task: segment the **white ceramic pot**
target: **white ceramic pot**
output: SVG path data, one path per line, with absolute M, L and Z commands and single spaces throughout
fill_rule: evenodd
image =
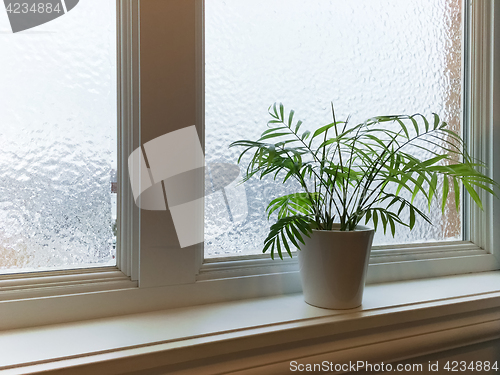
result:
M 305 302 L 314 306 L 331 309 L 348 309 L 357 307 L 361 305 L 370 253 L 374 234 L 374 230 L 368 227 L 358 225 L 354 231 L 340 231 L 338 226 L 331 231 L 325 231 L 313 230 L 311 237 L 303 236 L 305 243 L 299 252 L 299 264 Z

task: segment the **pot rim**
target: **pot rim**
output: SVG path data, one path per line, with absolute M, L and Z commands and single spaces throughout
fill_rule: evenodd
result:
M 324 233 L 333 233 L 331 232 L 340 233 L 350 233 L 361 232 L 374 231 L 374 229 L 370 227 L 363 225 L 357 225 L 353 231 L 341 231 L 340 229 L 324 230 L 312 229 L 313 232 Z M 334 229 L 335 227 L 340 228 L 340 224 L 333 224 Z

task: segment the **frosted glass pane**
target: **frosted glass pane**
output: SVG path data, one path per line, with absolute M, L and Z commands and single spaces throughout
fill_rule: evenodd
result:
M 206 158 L 208 163 L 216 161 L 235 162 L 238 154 L 236 149 L 227 150 L 230 143 L 240 139 L 257 139 L 269 120 L 267 108 L 275 102 L 283 102 L 286 108 L 296 110 L 295 119 L 301 119 L 311 129 L 331 122 L 330 101 L 334 102 L 338 120 L 351 115 L 351 123 L 356 124 L 371 116 L 436 112 L 456 131 L 461 131 L 462 41 L 462 0 L 317 0 L 309 1 L 287 0 L 244 0 L 240 1 L 206 0 L 205 70 L 206 98 Z M 248 212 L 246 220 L 233 228 L 205 241 L 205 257 L 212 257 L 260 253 L 269 226 L 264 212 L 268 202 L 280 194 L 299 191 L 295 186 L 284 186 L 270 179 L 262 181 L 253 178 L 245 184 Z M 461 240 L 461 214 L 455 212 L 451 201 L 444 216 L 435 205 L 430 215 L 434 225 L 419 221 L 412 232 L 400 227 L 395 238 L 376 233 L 375 245 L 431 241 Z M 212 233 L 221 223 L 207 199 L 205 232 Z M 419 201 L 420 208 L 427 210 L 426 203 Z
M 114 225 L 116 218 L 116 151 L 117 147 L 116 86 L 116 2 L 112 0 L 84 0 L 69 12 L 53 21 L 32 29 L 12 34 L 4 7 L 0 11 L 0 272 L 12 272 L 80 267 L 95 265 L 114 265 Z

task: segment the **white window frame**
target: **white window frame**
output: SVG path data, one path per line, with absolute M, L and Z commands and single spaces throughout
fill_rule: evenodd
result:
M 498 204 L 491 196 L 480 192 L 484 203 L 484 213 L 475 206 L 466 192 L 462 188 L 462 201 L 464 206 L 463 225 L 464 237 L 470 240 L 464 241 L 426 243 L 406 245 L 374 246 L 371 254 L 367 283 L 374 283 L 476 272 L 496 270 L 500 268 L 500 239 L 494 231 L 494 218 L 498 220 Z M 464 25 L 470 32 L 463 42 L 464 57 L 468 59 L 464 63 L 466 74 L 464 78 L 463 97 L 464 119 L 468 133 L 464 135 L 471 155 L 485 162 L 490 168 L 489 175 L 499 181 L 497 160 L 499 152 L 494 153 L 493 140 L 499 134 L 493 133 L 492 92 L 493 88 L 493 1 L 475 1 L 472 7 L 472 1 L 465 1 L 463 16 Z M 260 256 L 232 257 L 221 259 L 207 259 L 200 270 L 198 280 L 207 280 L 225 277 L 236 277 L 241 274 L 248 276 L 279 272 L 298 272 L 298 260 L 273 261 L 267 256 Z
M 173 225 L 167 212 L 140 211 L 133 203 L 128 177 L 126 161 L 131 152 L 142 144 L 148 134 L 145 119 L 154 118 L 154 113 L 141 113 L 145 97 L 141 79 L 141 59 L 147 60 L 143 54 L 147 46 L 141 38 L 141 31 L 150 36 L 151 29 L 141 28 L 141 0 L 118 0 L 119 26 L 118 38 L 119 54 L 119 165 L 118 242 L 117 267 L 49 272 L 4 276 L 0 278 L 0 329 L 24 327 L 216 302 L 300 292 L 301 288 L 295 260 L 273 261 L 260 256 L 254 256 L 204 262 L 202 245 L 179 249 Z M 494 270 L 500 269 L 500 233 L 493 231 L 500 226 L 500 202 L 484 195 L 485 213 L 481 212 L 466 203 L 466 214 L 471 217 L 465 229 L 472 241 L 464 242 L 395 246 L 374 249 L 370 262 L 368 279 L 370 283 Z M 475 2 L 471 17 L 471 59 L 465 63 L 471 66 L 471 75 L 466 81 L 470 88 L 471 111 L 467 115 L 472 125 L 467 137 L 472 155 L 478 156 L 490 166 L 491 176 L 500 182 L 500 151 L 493 148 L 493 144 L 500 144 L 500 108 L 494 108 L 493 101 L 500 100 L 500 85 L 493 86 L 494 79 L 500 74 L 500 51 L 493 49 L 494 31 L 500 39 L 500 24 L 493 26 L 494 12 L 500 15 L 499 7 L 494 8 L 493 0 Z M 172 2 L 155 2 L 155 4 L 188 4 L 192 10 L 194 30 L 185 30 L 195 34 L 193 45 L 185 48 L 196 47 L 195 76 L 196 103 L 187 104 L 196 109 L 195 120 L 203 139 L 203 0 L 191 0 Z M 193 124 L 164 124 L 163 133 Z M 151 238 L 150 233 L 157 233 L 157 238 Z M 145 48 L 141 53 L 141 40 Z

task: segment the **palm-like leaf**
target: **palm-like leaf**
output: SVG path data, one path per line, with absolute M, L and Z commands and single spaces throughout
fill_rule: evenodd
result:
M 468 154 L 460 136 L 447 128 L 447 124 L 434 113 L 431 120 L 420 114 L 373 117 L 360 124 L 350 127 L 349 120 L 337 122 L 332 104 L 333 122 L 319 127 L 313 132 L 301 131 L 302 121 L 294 121 L 295 113 L 292 109 L 287 115 L 283 104 L 275 104 L 268 109 L 271 117 L 268 127 L 257 141 L 242 140 L 232 143 L 229 147 L 243 147 L 238 162 L 242 163 L 246 154 L 250 155 L 243 182 L 255 176 L 262 178 L 269 175 L 284 182 L 291 178 L 297 180 L 304 192 L 278 197 L 267 206 L 268 217 L 277 212 L 277 222 L 271 226 L 269 234 L 264 243 L 264 252 L 270 249 L 273 259 L 275 250 L 281 258 L 285 250 L 291 257 L 291 245 L 300 248 L 304 236 L 309 236 L 313 228 L 321 230 L 332 230 L 334 222 L 340 223 L 340 230 L 353 230 L 361 220 L 372 223 L 376 230 L 380 223 L 386 233 L 388 227 L 394 237 L 397 225 L 413 228 L 418 216 L 430 223 L 430 218 L 413 204 L 417 196 L 424 196 L 430 210 L 432 201 L 440 194 L 443 214 L 452 183 L 457 211 L 460 203 L 460 184 L 462 184 L 475 203 L 482 209 L 480 190 L 495 195 L 495 189 L 500 186 L 483 172 L 485 165 L 472 159 Z M 410 152 L 412 147 L 431 156 L 421 159 Z M 409 214 L 408 223 L 401 219 L 403 210 Z M 443 181 L 441 194 L 437 191 L 439 181 Z M 404 199 L 403 192 L 410 198 Z

